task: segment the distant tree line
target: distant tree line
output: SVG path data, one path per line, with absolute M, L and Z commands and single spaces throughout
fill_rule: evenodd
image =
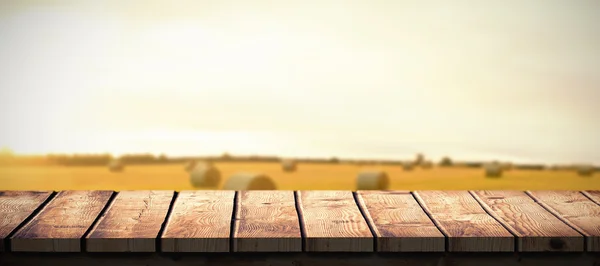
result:
M 234 156 L 228 153 L 215 156 L 168 157 L 163 154 L 156 156 L 152 154 L 127 154 L 116 157 L 109 154 L 60 154 L 38 155 L 30 155 L 26 156 L 14 154 L 10 149 L 2 148 L 0 151 L 0 166 L 5 165 L 49 165 L 47 164 L 70 166 L 107 166 L 112 160 L 118 160 L 122 163 L 128 165 L 160 164 L 175 163 L 183 163 L 198 160 L 204 160 L 216 162 L 279 162 L 283 159 L 278 156 L 252 155 L 248 156 Z M 335 157 L 325 158 L 305 158 L 297 157 L 293 160 L 299 163 L 316 163 L 329 164 L 333 163 L 346 164 L 367 164 L 390 165 L 401 165 L 407 161 L 399 160 L 379 160 L 357 159 L 348 159 Z M 515 164 L 513 169 L 530 170 L 542 170 L 546 169 L 559 170 L 574 170 L 578 167 L 574 165 L 559 165 L 547 166 L 540 164 Z M 438 163 L 439 166 L 446 167 L 460 167 L 479 168 L 483 166 L 484 162 L 455 162 L 448 157 L 443 157 Z M 416 161 L 423 161 L 423 156 L 419 154 Z M 600 171 L 600 166 L 595 166 L 596 171 Z
M 126 154 L 119 157 L 115 157 L 109 154 L 85 154 L 63 155 L 51 154 L 46 157 L 49 163 L 68 166 L 94 166 L 107 165 L 114 160 L 118 160 L 125 164 L 150 164 L 165 163 L 169 162 L 168 158 L 164 155 L 157 156 L 150 154 Z
M 112 156 L 109 154 L 98 154 L 100 155 L 89 154 L 81 155 L 83 154 L 67 155 L 55 154 L 51 154 L 46 156 L 49 163 L 54 164 L 69 166 L 83 166 L 90 165 L 88 166 L 106 165 L 112 160 Z

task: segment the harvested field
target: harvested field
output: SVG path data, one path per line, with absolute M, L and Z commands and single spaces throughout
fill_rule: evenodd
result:
M 385 171 L 390 179 L 390 189 L 399 190 L 456 190 L 479 189 L 528 190 L 600 190 L 600 173 L 586 178 L 578 176 L 575 171 L 559 170 L 554 171 L 540 170 L 523 170 L 517 169 L 504 173 L 502 178 L 498 179 L 485 178 L 480 169 L 448 167 L 437 167 L 430 169 L 417 168 L 409 172 L 403 171 L 402 166 L 386 165 L 364 165 L 303 163 L 297 172 L 284 172 L 280 163 L 218 162 L 214 165 L 221 171 L 222 179 L 218 187 L 221 188 L 230 176 L 241 171 L 259 172 L 271 177 L 279 190 L 356 190 L 356 175 L 363 170 L 368 169 Z M 125 172 L 115 175 L 106 170 L 105 166 L 98 167 L 30 166 L 12 166 L 0 167 L 0 190 L 89 190 L 96 189 L 121 190 L 165 189 L 178 190 L 194 189 L 190 183 L 188 173 L 182 170 L 182 163 L 159 165 L 130 165 Z

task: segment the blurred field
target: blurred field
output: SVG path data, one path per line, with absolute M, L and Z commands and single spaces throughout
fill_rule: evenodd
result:
M 236 172 L 260 172 L 272 177 L 280 190 L 356 190 L 356 174 L 362 169 L 379 169 L 387 172 L 391 179 L 391 189 L 402 190 L 455 190 L 478 189 L 549 190 L 577 190 L 600 189 L 600 174 L 598 173 L 591 177 L 580 177 L 575 172 L 567 171 L 531 170 L 513 170 L 505 172 L 502 178 L 495 179 L 485 178 L 483 169 L 465 168 L 443 168 L 435 167 L 429 170 L 417 169 L 410 172 L 403 171 L 401 166 L 363 166 L 339 164 L 298 164 L 298 172 L 288 173 L 283 171 L 279 163 L 264 163 L 224 162 L 215 164 L 220 170 L 223 177 L 219 189 L 229 176 Z M 110 173 L 106 167 L 27 166 L 12 166 L 0 167 L 0 190 L 90 190 L 94 189 L 119 190 L 165 189 L 174 190 L 185 190 L 194 189 L 189 182 L 189 177 L 182 164 L 168 164 L 164 165 L 151 165 L 129 166 L 121 173 Z

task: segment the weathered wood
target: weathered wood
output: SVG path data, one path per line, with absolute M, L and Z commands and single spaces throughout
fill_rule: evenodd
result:
M 540 251 L 559 252 L 600 252 L 600 205 L 592 199 L 600 199 L 600 191 L 419 191 L 412 193 L 405 191 L 322 191 L 241 191 L 183 191 L 174 203 L 172 215 L 166 218 L 174 191 L 125 191 L 115 195 L 112 191 L 62 191 L 53 198 L 51 192 L 0 192 L 0 234 L 14 251 L 47 252 L 80 252 L 84 246 L 87 251 L 136 252 L 196 252 L 204 253 L 236 251 L 241 254 L 260 254 L 265 252 L 292 253 L 304 250 L 317 257 L 321 251 L 338 252 L 362 253 L 381 250 L 387 254 L 419 252 L 423 253 L 444 251 L 444 238 L 452 255 L 464 252 Z M 166 227 L 163 234 L 159 235 L 162 224 Z M 117 197 L 107 206 L 112 194 Z
M 238 252 L 302 252 L 302 239 L 297 211 L 296 212 L 294 191 L 240 191 L 238 196 L 233 239 L 233 251 Z
M 511 252 L 515 250 L 514 243 L 514 236 L 497 221 L 486 212 L 472 196 L 468 191 L 416 191 L 412 193 L 428 215 L 432 218 L 434 222 L 446 237 L 448 242 L 447 251 L 454 252 Z
M 530 196 L 541 205 L 564 222 L 585 236 L 586 240 L 586 250 L 593 252 L 600 252 L 600 206 L 593 202 L 578 191 L 526 191 Z
M 297 208 L 300 215 L 301 223 L 305 239 L 305 245 L 304 250 L 310 252 L 370 252 L 374 251 L 374 240 L 371 232 L 355 201 L 351 191 L 296 191 L 297 199 Z
M 580 252 L 584 251 L 584 240 L 583 236 L 543 208 L 523 191 L 472 191 L 473 194 L 480 202 L 488 212 L 508 228 L 511 232 L 517 236 L 517 249 L 521 252 L 560 251 Z
M 11 238 L 11 247 L 13 251 L 40 252 L 81 252 L 81 239 L 99 215 L 111 197 L 114 191 L 61 191 L 30 221 Z
M 51 195 L 53 191 L 0 191 L 0 252 L 6 251 L 5 240 L 10 234 L 39 208 Z
M 165 252 L 230 252 L 230 239 L 232 219 L 234 204 L 235 191 L 181 191 L 176 199 L 162 236 L 161 237 L 161 249 Z
M 583 194 L 591 200 L 597 204 L 600 205 L 600 190 L 589 190 L 587 191 L 582 191 Z
M 116 196 L 114 200 L 90 232 L 86 238 L 86 249 L 90 252 L 152 252 L 156 251 L 156 239 L 168 212 L 170 204 L 174 195 L 174 191 L 121 191 Z
M 417 202 L 411 193 L 407 191 L 358 191 L 356 194 L 358 205 L 362 209 L 367 221 L 371 226 L 376 236 L 377 246 L 377 251 L 382 252 L 441 252 L 445 251 L 445 237 L 438 229 Z

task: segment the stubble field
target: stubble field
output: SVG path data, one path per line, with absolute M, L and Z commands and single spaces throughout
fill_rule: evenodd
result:
M 528 170 L 507 170 L 501 178 L 486 178 L 483 169 L 474 168 L 436 167 L 429 169 L 415 169 L 411 171 L 404 171 L 401 166 L 383 165 L 364 166 L 340 164 L 299 164 L 296 172 L 289 173 L 283 171 L 278 163 L 223 162 L 214 164 L 221 171 L 222 179 L 217 189 L 221 188 L 225 180 L 231 175 L 238 172 L 252 172 L 266 174 L 274 180 L 278 190 L 356 190 L 356 175 L 362 170 L 382 170 L 388 173 L 390 180 L 390 189 L 397 190 L 466 190 L 470 189 L 541 190 L 600 190 L 600 174 L 598 173 L 590 177 L 581 177 L 572 171 Z M 127 166 L 124 172 L 112 173 L 105 167 L 27 166 L 14 166 L 0 167 L 0 190 L 158 190 L 185 190 L 198 189 L 191 186 L 188 175 L 182 164 L 165 164 L 161 165 L 139 165 Z

